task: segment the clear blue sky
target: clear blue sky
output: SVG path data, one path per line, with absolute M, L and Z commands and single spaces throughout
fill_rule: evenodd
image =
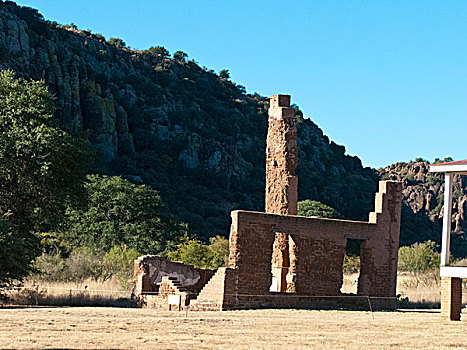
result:
M 182 0 L 133 0 L 86 0 L 74 1 L 52 0 L 25 0 L 17 3 L 39 9 L 45 18 L 64 24 L 75 23 L 81 29 L 90 29 L 107 37 L 120 37 L 132 48 L 142 49 L 157 45 L 165 46 L 172 53 L 180 49 L 200 63 L 217 71 L 224 68 L 230 70 L 232 80 L 245 86 L 248 91 L 268 95 L 278 93 L 292 94 L 292 99 L 333 141 L 346 146 L 348 154 L 360 156 L 365 166 L 378 167 L 422 157 L 431 160 L 451 156 L 455 159 L 467 159 L 467 0 L 382 1 L 378 0 L 358 1 L 320 1 Z

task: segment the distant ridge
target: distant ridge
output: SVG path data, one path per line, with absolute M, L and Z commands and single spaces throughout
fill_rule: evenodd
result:
M 74 133 L 89 138 L 99 157 L 94 170 L 100 173 L 122 175 L 134 182 L 144 183 L 158 190 L 171 211 L 189 224 L 190 230 L 204 239 L 215 234 L 228 235 L 231 209 L 264 210 L 264 170 L 268 99 L 262 96 L 246 94 L 244 87 L 229 80 L 227 73 L 219 75 L 205 67 L 201 67 L 183 53 L 177 53 L 174 58 L 158 47 L 140 51 L 131 50 L 119 39 L 106 39 L 101 35 L 44 20 L 37 10 L 18 6 L 12 2 L 0 2 L 0 67 L 14 70 L 18 75 L 34 79 L 43 79 L 57 98 L 57 117 L 64 128 Z M 320 128 L 309 119 L 305 119 L 297 106 L 299 162 L 297 173 L 299 177 L 299 199 L 313 199 L 337 209 L 347 218 L 365 220 L 372 207 L 379 176 L 402 177 L 404 169 L 401 165 L 378 171 L 363 167 L 359 158 L 346 155 L 345 148 L 330 141 Z M 409 243 L 437 235 L 436 216 L 415 210 L 413 193 L 420 193 L 417 186 L 405 181 L 406 212 L 403 217 L 402 242 Z M 414 215 L 431 227 L 430 231 L 411 228 Z

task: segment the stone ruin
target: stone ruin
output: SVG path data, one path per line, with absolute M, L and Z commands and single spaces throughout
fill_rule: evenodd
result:
M 297 216 L 297 200 L 298 178 L 295 173 L 298 159 L 294 110 L 290 106 L 290 95 L 273 95 L 270 100 L 268 133 L 267 137 L 265 213 L 239 210 L 231 212 L 230 253 L 228 266 L 216 270 L 198 269 L 192 266 L 176 262 L 170 262 L 158 256 L 142 256 L 135 261 L 135 285 L 133 297 L 138 306 L 168 309 L 219 310 L 250 308 L 279 308 L 290 307 L 321 308 L 336 307 L 372 309 L 394 309 L 396 305 L 396 281 L 401 212 L 401 183 L 389 181 L 380 181 L 375 200 L 375 211 L 370 213 L 368 222 Z M 360 274 L 358 280 L 357 294 L 345 294 L 340 291 L 343 280 L 343 262 L 348 239 L 360 245 Z

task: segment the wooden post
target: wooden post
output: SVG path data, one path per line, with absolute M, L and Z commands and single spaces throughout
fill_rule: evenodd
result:
M 450 242 L 452 212 L 452 181 L 453 173 L 446 173 L 445 176 L 444 206 L 443 219 L 443 223 L 442 240 L 440 266 L 449 266 Z

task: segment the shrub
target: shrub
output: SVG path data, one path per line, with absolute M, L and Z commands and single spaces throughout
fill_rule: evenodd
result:
M 102 278 L 103 280 L 108 279 L 115 276 L 118 280 L 120 285 L 123 289 L 129 289 L 133 282 L 133 270 L 134 266 L 133 263 L 136 258 L 140 255 L 135 249 L 130 249 L 123 245 L 121 246 L 114 246 L 109 252 L 104 255 L 104 270 L 105 272 Z
M 157 46 L 155 47 L 151 47 L 148 49 L 143 51 L 143 53 L 149 55 L 157 57 L 165 58 L 170 56 L 170 54 L 168 50 L 165 47 L 161 46 Z
M 111 37 L 108 41 L 108 44 L 112 45 L 118 48 L 122 48 L 126 47 L 126 44 L 122 39 L 118 38 Z
M 217 268 L 223 266 L 227 266 L 229 254 L 229 241 L 225 238 L 218 235 L 209 239 L 210 245 L 208 245 L 209 256 L 208 257 L 208 265 L 212 268 Z
M 440 257 L 438 252 L 436 252 L 436 242 L 428 241 L 423 243 L 416 243 L 409 247 L 407 246 L 399 248 L 399 258 L 398 267 L 399 271 L 418 273 L 422 273 L 439 266 Z
M 102 252 L 86 247 L 80 247 L 72 251 L 69 257 L 66 261 L 66 279 L 80 285 L 85 280 L 91 278 L 97 281 L 104 275 L 105 271 L 104 272 L 103 256 Z
M 181 62 L 185 62 L 188 55 L 182 51 L 178 51 L 174 53 L 173 58 L 178 61 Z
M 227 80 L 231 77 L 230 76 L 229 70 L 225 69 L 222 69 L 219 73 L 219 77 L 223 79 Z
M 227 239 L 220 236 L 210 237 L 210 245 L 204 244 L 200 241 L 195 239 L 190 239 L 186 237 L 177 245 L 176 249 L 168 253 L 168 259 L 175 261 L 182 261 L 183 263 L 192 265 L 198 268 L 210 268 L 215 269 L 226 265 L 229 252 L 229 243 Z
M 59 282 L 67 280 L 66 260 L 62 258 L 60 254 L 50 254 L 44 253 L 36 259 L 34 265 L 35 269 L 40 273 L 33 275 L 34 278 L 38 278 L 44 281 L 51 282 Z
M 307 199 L 302 201 L 298 202 L 298 215 L 312 217 L 312 216 L 326 218 L 342 218 L 339 212 L 333 208 L 323 204 L 317 201 Z
M 140 254 L 135 250 L 122 245 L 113 247 L 107 253 L 87 247 L 81 247 L 74 249 L 66 259 L 57 253 L 51 254 L 44 253 L 36 259 L 34 265 L 35 269 L 35 273 L 30 276 L 35 280 L 39 280 L 49 282 L 72 282 L 78 285 L 82 284 L 87 279 L 103 282 L 112 278 L 116 278 L 123 289 L 128 289 L 131 287 L 133 274 L 133 262 Z
M 346 273 L 356 273 L 360 271 L 360 256 L 351 255 L 345 254 L 343 264 L 343 272 Z

